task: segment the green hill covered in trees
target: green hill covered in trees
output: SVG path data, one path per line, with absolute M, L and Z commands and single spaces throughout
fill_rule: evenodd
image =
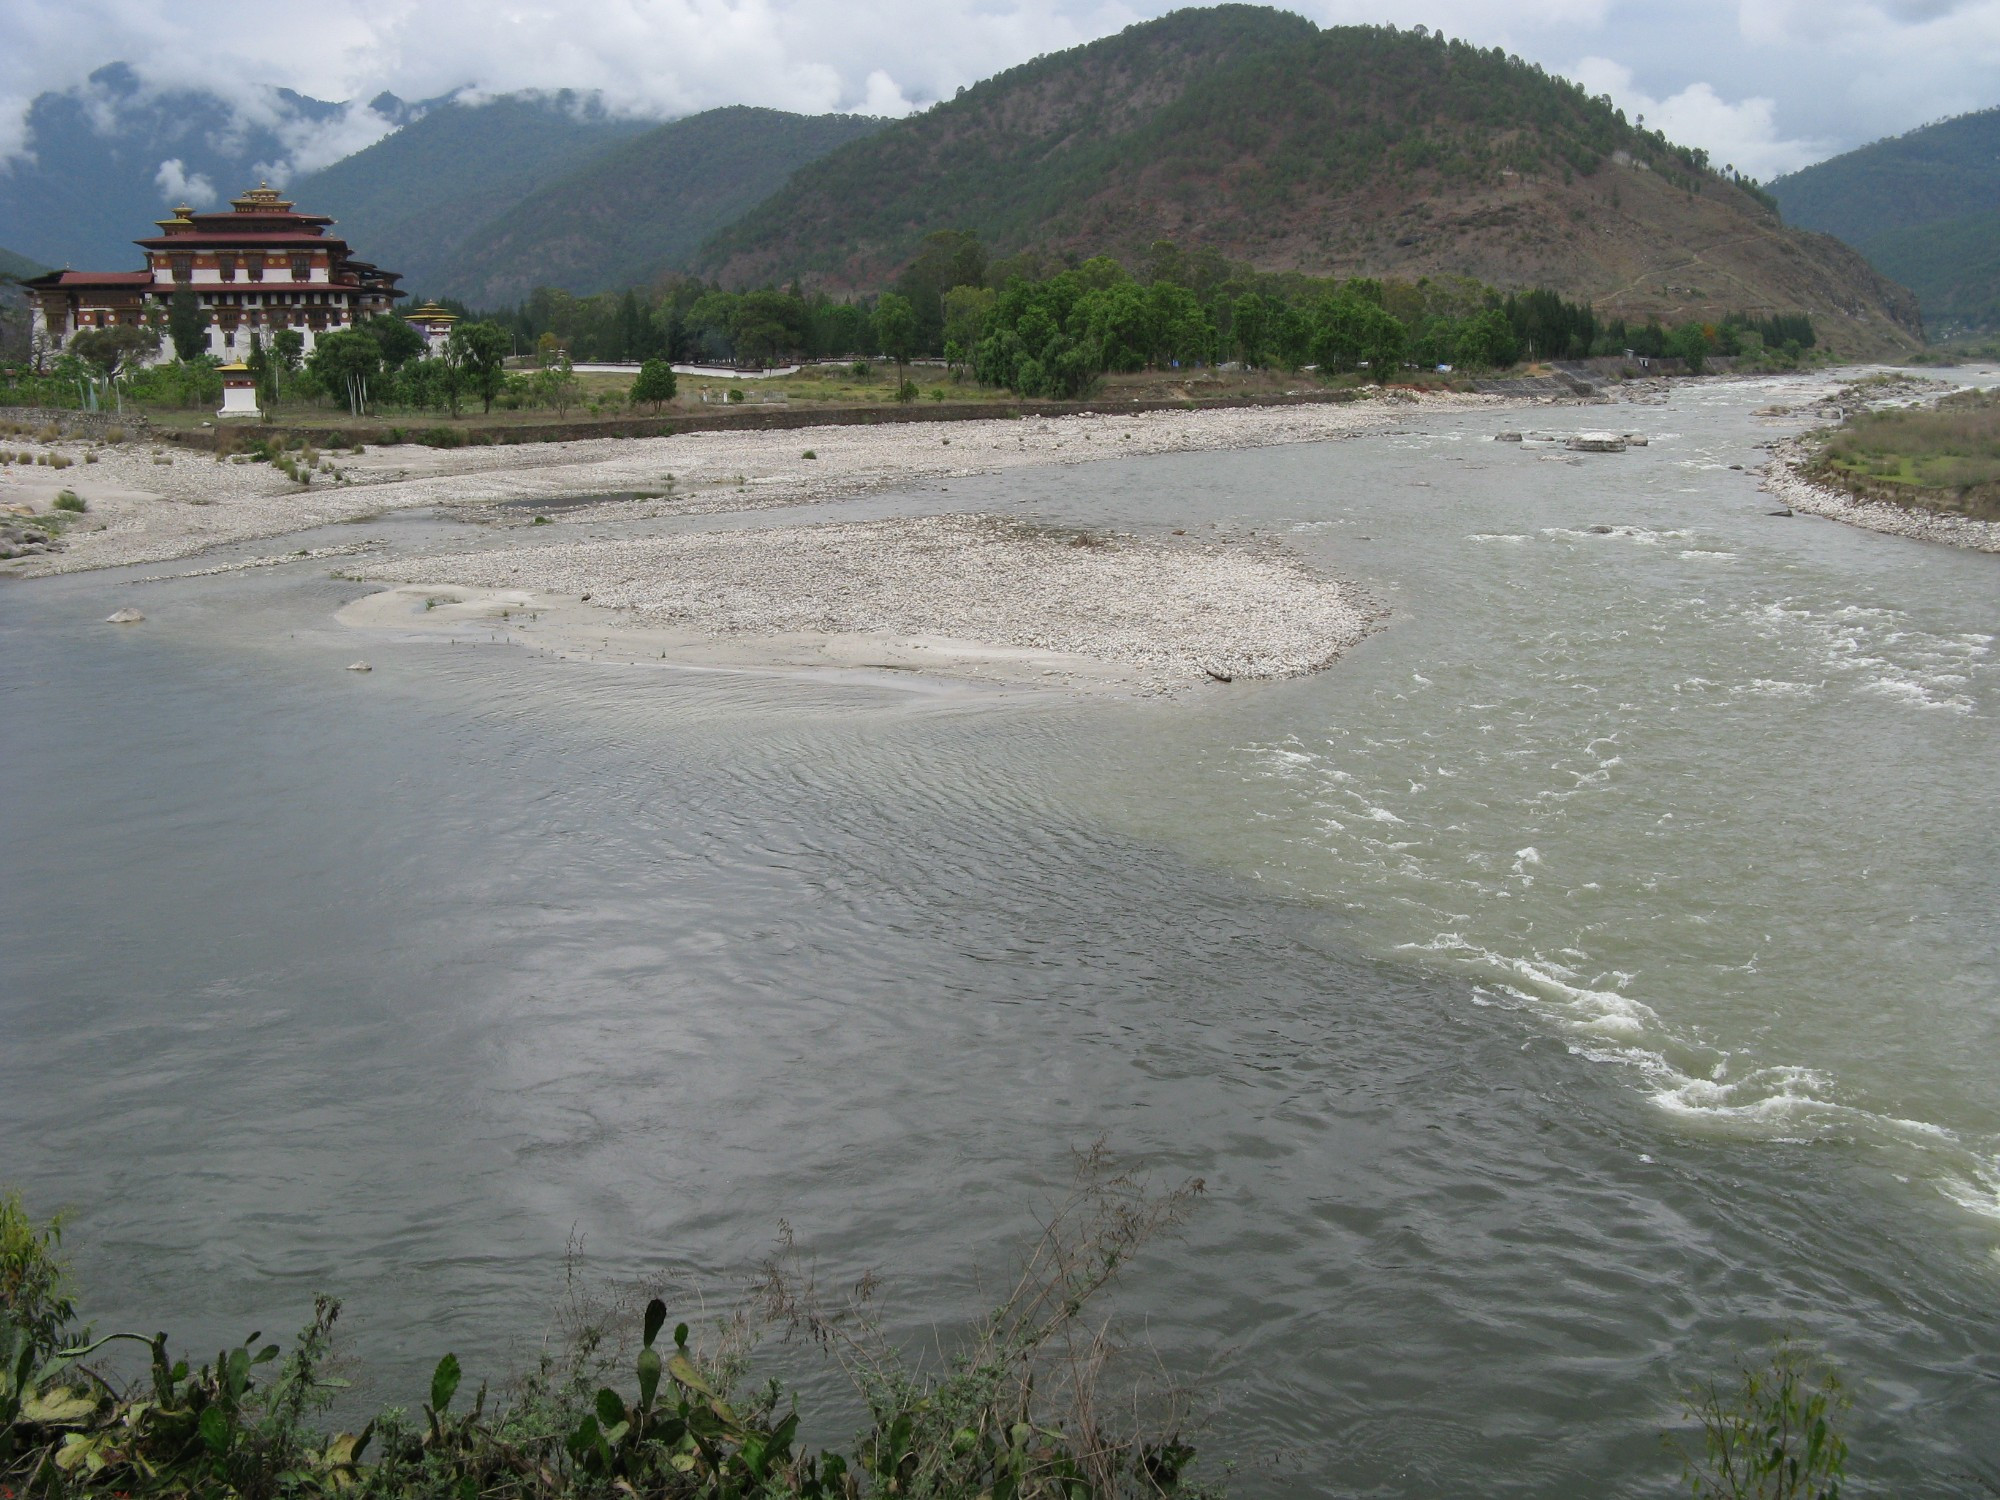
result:
M 807 116 L 740 106 L 713 110 L 660 125 L 610 147 L 522 198 L 462 241 L 435 273 L 436 285 L 480 306 L 518 300 L 542 284 L 580 293 L 647 284 L 669 269 L 683 266 L 705 239 L 779 189 L 794 170 L 882 127 L 884 120 L 852 115 Z
M 29 258 L 0 247 L 0 278 L 19 280 L 42 274 L 48 268 Z
M 564 93 L 507 96 L 476 104 L 444 103 L 371 146 L 290 184 L 287 194 L 307 210 L 333 215 L 340 233 L 366 259 L 404 274 L 404 285 L 423 292 L 452 290 L 438 281 L 443 268 L 466 241 L 539 188 L 602 151 L 652 128 L 650 122 L 609 116 L 582 96 Z
M 1348 276 L 1471 275 L 1500 286 L 1551 286 L 1623 318 L 1720 318 L 1731 310 L 1808 312 L 1838 352 L 1890 352 L 1915 343 L 1917 316 L 1910 299 L 1841 243 L 1786 228 L 1752 186 L 1712 169 L 1703 154 L 1631 125 L 1610 102 L 1500 52 L 1397 27 L 1318 27 L 1299 17 L 1257 6 L 1185 10 L 1008 71 L 800 170 L 785 188 L 708 241 L 695 267 L 739 287 L 803 278 L 837 289 L 887 284 L 934 230 L 970 229 L 998 256 L 1029 250 L 1138 259 L 1156 239 L 1216 252 L 1265 270 Z
M 1913 290 L 1935 331 L 2000 328 L 2000 108 L 1956 117 L 1843 154 L 1774 181 L 1768 186 L 1790 223 L 1835 235 L 1862 251 L 1881 271 Z

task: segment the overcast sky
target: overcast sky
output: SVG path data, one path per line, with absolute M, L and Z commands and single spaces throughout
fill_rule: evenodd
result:
M 128 61 L 153 85 L 198 85 L 226 95 L 252 116 L 268 112 L 267 86 L 282 85 L 325 99 L 366 101 L 384 89 L 413 100 L 468 86 L 485 91 L 568 87 L 599 90 L 617 110 L 662 117 L 735 102 L 806 111 L 905 112 L 1014 63 L 1089 40 L 1175 7 L 1145 0 L 530 0 L 334 0 L 259 6 L 191 0 L 9 0 L 0 9 L 0 157 L 23 150 L 22 112 L 39 91 L 74 87 L 105 62 Z M 1487 46 L 1496 44 L 1611 95 L 1626 111 L 1759 177 L 1769 177 L 1879 137 L 2000 101 L 2000 0 L 1434 0 L 1428 4 L 1315 0 L 1287 7 L 1318 21 L 1421 23 Z M 332 127 L 295 141 L 295 167 L 306 170 L 365 145 L 386 126 L 359 104 Z

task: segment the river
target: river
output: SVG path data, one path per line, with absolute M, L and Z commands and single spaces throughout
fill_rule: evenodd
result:
M 1790 1331 L 1831 1353 L 1854 1391 L 1852 1473 L 1903 1497 L 2000 1487 L 2000 560 L 1770 512 L 1750 473 L 1774 427 L 1755 413 L 1806 388 L 1781 380 L 1684 384 L 1663 405 L 1427 417 L 1398 432 L 1325 444 L 1027 470 L 758 518 L 772 524 L 963 507 L 1073 524 L 1276 536 L 1387 603 L 1389 626 L 1327 673 L 1279 684 L 1219 686 L 1171 704 L 553 661 L 501 644 L 372 639 L 364 652 L 331 614 L 366 589 L 311 565 L 147 582 L 201 562 L 0 588 L 0 1180 L 70 1214 L 69 1243 L 97 1326 L 165 1327 L 203 1347 L 304 1321 L 314 1291 L 338 1293 L 370 1397 L 411 1403 L 439 1352 L 498 1378 L 538 1346 L 577 1237 L 594 1275 L 672 1275 L 713 1297 L 738 1284 L 785 1220 L 831 1278 L 879 1271 L 893 1329 L 912 1339 L 971 1314 L 1077 1148 L 1099 1137 L 1162 1180 L 1205 1179 L 1194 1221 L 1137 1266 L 1126 1298 L 1169 1370 L 1198 1378 L 1235 1494 L 1671 1494 L 1679 1387 Z M 1647 433 L 1648 447 L 1588 457 L 1489 441 L 1500 427 L 1604 422 Z M 371 534 L 418 543 L 459 529 L 424 514 L 375 523 Z M 98 622 L 124 603 L 149 617 L 125 631 Z

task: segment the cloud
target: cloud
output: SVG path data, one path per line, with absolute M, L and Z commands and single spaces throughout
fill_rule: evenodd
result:
M 1673 142 L 1705 148 L 1716 165 L 1733 165 L 1737 170 L 1762 179 L 1781 175 L 1827 156 L 1829 148 L 1826 142 L 1785 139 L 1776 126 L 1776 103 L 1768 97 L 1754 97 L 1732 103 L 1722 98 L 1710 84 L 1698 81 L 1663 99 L 1651 96 L 1635 85 L 1631 69 L 1609 59 L 1591 56 L 1572 69 L 1572 76 L 1593 94 L 1607 94 L 1635 121 L 1642 117 L 1648 128 L 1660 130 Z
M 715 0 L 508 0 L 319 0 L 306 33 L 292 7 L 248 7 L 216 0 L 12 0 L 0 10 L 0 159 L 28 148 L 22 114 L 38 91 L 79 87 L 99 65 L 124 57 L 152 90 L 199 86 L 227 97 L 244 122 L 275 120 L 274 86 L 322 99 L 364 101 L 387 89 L 407 99 L 567 88 L 597 92 L 613 111 L 659 119 L 723 104 L 746 103 L 810 112 L 904 113 L 1029 58 L 1087 41 L 1172 8 L 1176 0 Z M 1597 91 L 1745 169 L 1769 173 L 1813 150 L 1837 150 L 1956 111 L 2000 101 L 2000 0 L 1575 0 L 1429 0 L 1419 16 L 1394 0 L 1288 0 L 1316 22 L 1424 24 L 1574 74 L 1587 55 Z M 329 121 L 283 123 L 287 150 L 273 171 L 308 171 L 389 127 L 362 104 Z
M 154 178 L 164 203 L 171 207 L 184 203 L 199 208 L 211 207 L 219 200 L 216 191 L 209 179 L 199 173 L 189 174 L 180 158 L 172 158 L 161 162 Z
M 871 115 L 898 117 L 909 113 L 914 107 L 889 75 L 878 68 L 868 76 L 859 112 Z

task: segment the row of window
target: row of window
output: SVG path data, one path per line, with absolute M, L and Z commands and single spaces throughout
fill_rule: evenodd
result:
M 275 263 L 275 257 L 268 257 L 262 253 L 241 254 L 234 252 L 218 252 L 215 258 L 220 281 L 231 282 L 236 280 L 240 268 L 251 282 L 262 282 L 268 264 Z M 195 256 L 191 253 L 174 253 L 168 257 L 172 276 L 176 282 L 189 283 L 193 281 Z M 312 255 L 306 252 L 288 253 L 285 262 L 294 281 L 304 281 L 310 279 L 313 263 Z
M 215 294 L 203 298 L 204 302 L 211 306 L 254 306 L 345 305 L 347 298 L 345 294 L 324 292 L 294 293 L 257 294 L 233 293 Z

